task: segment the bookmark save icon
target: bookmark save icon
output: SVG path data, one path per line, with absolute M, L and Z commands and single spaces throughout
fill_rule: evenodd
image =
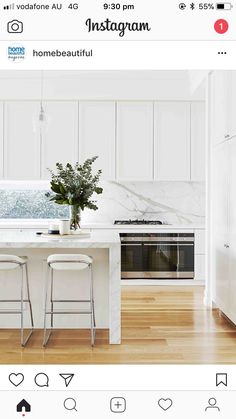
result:
M 75 374 L 58 374 L 64 379 L 65 383 L 65 386 L 68 387 L 72 380 Z

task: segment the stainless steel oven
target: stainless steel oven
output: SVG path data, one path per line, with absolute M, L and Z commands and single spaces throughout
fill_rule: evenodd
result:
M 179 279 L 194 279 L 194 233 L 121 233 L 121 275 L 122 279 Z

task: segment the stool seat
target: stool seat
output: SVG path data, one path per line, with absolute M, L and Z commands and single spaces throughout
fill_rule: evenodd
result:
M 24 259 L 15 255 L 6 254 L 1 254 L 0 257 L 0 270 L 6 270 L 15 269 L 22 265 L 26 264 L 26 259 Z
M 85 269 L 93 263 L 93 259 L 90 256 L 82 254 L 53 254 L 48 257 L 47 262 L 49 266 L 53 269 L 58 270 L 81 270 Z

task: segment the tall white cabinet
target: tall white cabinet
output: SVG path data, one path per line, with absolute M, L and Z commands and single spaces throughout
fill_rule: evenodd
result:
M 102 179 L 111 180 L 115 178 L 115 136 L 116 132 L 115 128 L 116 118 L 116 104 L 113 102 L 81 102 L 79 105 L 79 150 L 80 162 L 81 162 L 90 157 L 99 156 L 94 166 L 95 170 L 101 168 L 102 170 Z
M 11 180 L 33 180 L 40 179 L 40 135 L 34 126 L 34 119 L 39 113 L 39 103 L 35 102 L 6 102 L 4 110 L 4 178 Z
M 224 140 L 231 138 L 236 135 L 236 120 L 235 116 L 236 102 L 236 71 L 214 71 L 211 75 L 211 94 L 212 112 L 216 117 L 212 129 L 213 141 L 214 145 L 221 143 Z
M 233 115 L 235 111 L 235 107 L 231 105 L 236 101 L 236 92 L 231 84 L 235 82 L 236 72 L 230 71 L 223 75 L 222 72 L 214 72 L 210 77 L 210 87 L 212 91 L 209 93 L 211 112 L 210 130 L 211 134 L 211 158 L 212 162 L 211 185 L 211 193 L 212 243 L 211 265 L 213 269 L 212 276 L 213 300 L 219 309 L 223 312 L 236 324 L 236 301 L 235 297 L 236 293 L 236 163 L 236 138 L 233 132 Z M 214 104 L 215 97 L 218 101 L 222 100 L 226 107 L 228 105 L 228 114 L 225 109 L 222 120 L 221 118 L 222 104 Z M 225 100 L 225 93 L 230 86 L 230 99 Z M 221 80 L 223 84 L 218 87 L 216 80 Z
M 117 178 L 122 181 L 123 180 L 129 181 L 136 180 L 148 181 L 153 179 L 153 104 L 148 102 L 119 102 L 117 105 L 117 152 L 116 156 L 117 172 Z

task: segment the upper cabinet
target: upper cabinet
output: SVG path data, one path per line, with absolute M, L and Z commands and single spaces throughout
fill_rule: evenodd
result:
M 79 159 L 78 152 L 78 102 L 45 102 L 44 108 L 47 119 L 47 123 L 45 128 L 41 134 L 41 142 L 42 146 L 41 153 L 42 156 L 41 161 L 41 174 L 43 179 L 50 179 L 50 174 L 47 169 L 54 169 L 57 162 L 63 163 L 64 164 L 69 162 L 73 164 Z
M 3 177 L 4 164 L 3 151 L 4 150 L 3 145 L 3 125 L 4 127 L 3 120 L 3 112 L 4 107 L 3 103 L 0 102 L 0 179 L 4 178 Z
M 34 119 L 39 113 L 40 108 L 39 103 L 33 102 L 5 102 L 4 119 L 4 178 L 8 180 L 33 180 L 40 179 L 40 134 L 34 128 Z
M 114 102 L 81 102 L 79 105 L 79 148 L 80 162 L 82 162 L 86 159 L 95 156 L 99 157 L 94 165 L 94 170 L 102 169 L 102 179 L 111 180 L 115 179 L 115 135 L 116 131 L 115 124 L 115 110 L 116 106 Z
M 155 180 L 172 181 L 190 181 L 190 104 L 188 103 L 167 102 L 165 103 L 155 103 L 155 122 L 154 127 L 155 143 L 154 166 Z
M 203 181 L 205 176 L 205 113 L 204 104 L 200 102 L 155 102 L 75 101 L 45 101 L 43 105 L 47 120 L 45 126 L 40 128 L 39 124 L 40 102 L 13 101 L 0 104 L 0 118 L 3 129 L 0 129 L 0 172 L 0 178 L 8 180 L 46 180 L 50 178 L 48 168 L 54 169 L 57 162 L 65 163 L 70 162 L 74 164 L 77 160 L 81 163 L 85 160 L 94 156 L 99 156 L 94 166 L 95 170 L 102 169 L 102 180 L 131 181 Z
M 236 120 L 235 116 L 236 102 L 236 71 L 231 71 L 230 78 L 231 76 L 230 83 L 230 88 L 231 92 L 230 101 L 230 127 L 229 131 L 230 135 L 231 138 L 236 136 Z
M 205 181 L 205 172 L 206 160 L 205 156 L 206 144 L 205 140 L 206 136 L 205 113 L 205 104 L 200 102 L 191 104 L 191 181 Z
M 215 122 L 211 124 L 211 132 L 212 142 L 214 146 L 222 142 L 231 138 L 236 135 L 236 124 L 234 110 L 236 106 L 236 71 L 214 71 L 211 75 L 210 79 L 211 87 L 211 118 Z
M 119 102 L 117 105 L 117 151 L 116 157 L 117 171 L 117 176 L 118 180 L 131 181 L 135 180 L 146 181 L 153 180 L 153 103 L 145 102 Z

